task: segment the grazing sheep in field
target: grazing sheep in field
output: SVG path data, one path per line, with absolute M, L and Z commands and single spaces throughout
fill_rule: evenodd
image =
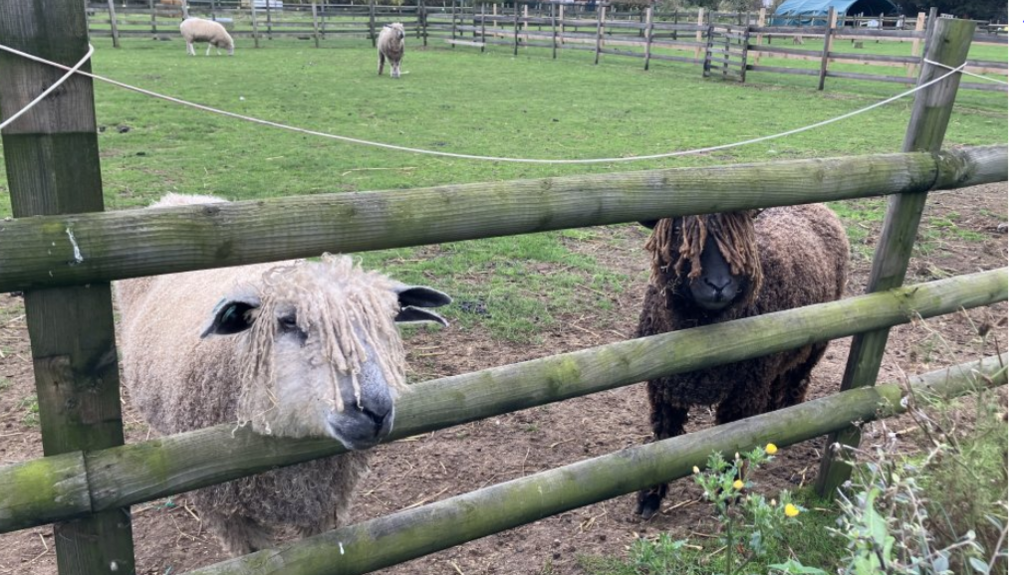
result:
M 643 223 L 654 230 L 645 247 L 652 254 L 652 271 L 636 335 L 647 336 L 840 299 L 844 291 L 850 249 L 845 231 L 835 214 L 822 204 L 809 205 L 684 217 Z M 650 380 L 647 385 L 651 424 L 655 440 L 683 434 L 689 408 L 694 405 L 717 406 L 717 422 L 725 423 L 803 402 L 810 372 L 824 354 L 827 342 L 732 364 Z M 639 492 L 636 512 L 646 519 L 657 512 L 668 487 L 664 484 Z
M 218 56 L 221 48 L 226 49 L 229 55 L 233 55 L 234 49 L 233 39 L 224 27 L 219 22 L 191 17 L 182 21 L 179 27 L 182 35 L 186 42 L 186 51 L 187 55 L 195 56 L 193 42 L 209 42 L 206 53 L 209 57 L 211 48 L 216 47 Z
M 115 286 L 121 317 L 120 333 L 124 380 L 134 403 L 149 424 L 162 434 L 173 434 L 225 423 L 250 422 L 259 433 L 293 437 L 333 437 L 351 451 L 201 489 L 191 495 L 207 526 L 218 536 L 226 551 L 236 556 L 272 545 L 275 533 L 294 532 L 306 537 L 334 527 L 343 519 L 369 457 L 366 451 L 390 434 L 395 416 L 393 399 L 405 386 L 405 354 L 395 321 L 433 321 L 447 325 L 442 317 L 422 308 L 449 304 L 449 296 L 427 287 L 409 287 L 371 271 L 364 271 L 348 257 L 325 255 L 320 262 L 300 261 L 208 270 L 118 281 Z M 154 207 L 223 202 L 217 197 L 168 195 Z
M 401 74 L 400 66 L 404 53 L 404 36 L 405 38 L 404 25 L 401 23 L 395 22 L 384 27 L 377 39 L 378 63 L 378 75 L 382 75 L 385 61 L 385 57 L 390 62 L 391 70 L 390 76 L 393 78 L 399 78 Z

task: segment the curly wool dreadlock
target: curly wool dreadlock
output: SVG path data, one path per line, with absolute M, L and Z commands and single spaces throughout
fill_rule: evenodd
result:
M 652 278 L 665 278 L 666 287 L 674 287 L 684 275 L 690 283 L 702 273 L 701 257 L 709 234 L 714 238 L 732 274 L 749 277 L 750 286 L 741 304 L 745 305 L 753 302 L 761 288 L 763 277 L 755 236 L 754 219 L 761 211 L 741 211 L 660 219 L 644 247 L 652 253 Z M 689 263 L 689 272 L 684 271 Z

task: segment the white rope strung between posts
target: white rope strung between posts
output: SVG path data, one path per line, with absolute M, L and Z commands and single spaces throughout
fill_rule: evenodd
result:
M 9 125 L 22 115 L 31 109 L 62 84 L 75 73 L 80 71 L 79 69 L 89 60 L 94 52 L 94 47 L 90 44 L 87 52 L 72 68 L 64 68 L 69 71 L 28 104 L 5 121 L 0 122 L 0 131 Z
M 965 75 L 1008 86 L 1008 81 L 1005 81 L 983 75 L 970 72 L 964 69 L 960 72 Z M 940 63 L 932 61 L 928 59 L 924 59 L 923 61 L 928 64 L 949 70 L 954 70 L 953 67 Z
M 784 132 L 728 144 L 674 152 L 642 156 L 574 160 L 556 159 L 511 158 L 452 153 L 421 149 L 376 142 L 301 128 L 226 111 L 160 94 L 97 75 L 78 70 L 74 72 L 132 91 L 185 106 L 262 125 L 355 144 L 377 147 L 396 151 L 462 159 L 518 163 L 545 164 L 585 164 L 642 161 L 711 152 L 759 143 L 792 135 L 822 127 L 872 110 L 913 94 L 963 70 L 966 63 L 941 76 L 901 93 L 863 108 L 823 121 Z M 67 70 L 72 70 L 63 65 L 0 44 L 1 50 L 41 63 Z

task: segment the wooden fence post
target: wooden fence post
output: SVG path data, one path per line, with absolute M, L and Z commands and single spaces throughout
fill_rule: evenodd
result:
M 316 49 L 320 47 L 320 30 L 319 26 L 318 19 L 317 5 L 316 0 L 311 0 L 311 10 L 313 21 L 313 36 Z
M 757 26 L 762 29 L 766 24 L 766 8 L 761 8 L 758 15 Z M 757 35 L 756 43 L 759 47 L 762 45 L 763 35 L 760 31 Z M 761 53 L 757 52 L 755 55 L 755 64 L 760 64 L 760 59 Z M 769 44 L 770 42 L 770 36 L 769 38 Z
M 915 29 L 914 27 L 915 32 L 921 32 L 925 30 L 926 16 L 924 12 L 919 12 L 916 20 Z M 921 55 L 921 39 L 915 38 L 912 43 L 911 55 L 916 57 Z M 907 77 L 912 77 L 917 70 L 917 67 L 913 64 L 907 64 L 906 71 Z
M 599 8 L 599 17 L 595 43 L 595 65 L 599 64 L 599 60 L 603 35 L 603 29 L 605 20 L 606 10 L 605 4 L 602 3 Z
M 899 287 L 903 283 L 927 194 L 923 193 L 894 195 L 889 201 L 882 233 L 876 248 L 867 289 L 869 293 Z M 921 151 L 935 153 L 940 151 L 960 80 L 960 74 L 953 75 L 917 93 L 903 147 L 904 152 Z M 854 337 L 840 390 L 875 385 L 888 336 L 889 330 L 883 329 Z M 965 62 L 976 26 L 974 22 L 965 20 L 941 19 L 935 25 L 926 49 L 926 59 L 951 67 L 957 67 Z M 858 445 L 860 436 L 857 426 L 829 435 L 815 488 L 820 495 L 831 497 L 839 486 L 849 478 L 850 466 L 838 459 L 837 444 Z M 917 84 L 923 84 L 949 71 L 938 66 L 924 64 Z
M 421 31 L 423 46 L 427 47 L 427 12 L 423 0 L 418 0 L 418 18 Z
M 745 84 L 750 41 L 750 25 L 743 27 L 742 49 L 740 67 L 740 82 Z
M 704 50 L 703 77 L 708 77 L 711 73 L 712 59 L 713 55 L 712 48 L 714 44 L 715 30 L 715 25 L 711 17 L 709 17 L 709 23 L 707 27 L 706 41 Z
M 823 91 L 827 73 L 828 59 L 831 42 L 831 37 L 837 21 L 837 15 L 835 7 L 829 7 L 823 44 L 821 63 L 819 75 L 818 90 Z
M 268 40 L 272 40 L 272 30 L 271 5 L 269 0 L 264 0 L 264 9 L 266 14 L 266 18 L 267 32 Z M 256 0 L 249 0 L 254 1 Z
M 451 49 L 455 50 L 455 46 L 454 40 L 456 40 L 456 32 L 457 22 L 456 17 L 458 8 L 453 0 L 451 19 L 452 17 L 451 28 L 451 38 L 453 41 L 450 45 Z
M 697 27 L 703 27 L 705 14 L 705 10 L 702 6 L 698 11 Z M 695 36 L 695 40 L 699 45 L 703 40 L 702 32 L 699 28 Z M 700 55 L 701 47 L 698 45 L 694 51 L 694 58 L 698 58 Z
M 518 1 L 514 2 L 513 18 L 514 34 L 513 32 L 514 44 L 514 56 L 518 56 L 519 40 L 519 5 Z
M 256 0 L 249 0 L 250 6 L 250 11 L 252 28 L 252 32 L 254 43 L 254 48 L 259 48 L 259 36 L 257 20 L 256 9 Z
M 376 41 L 375 11 L 376 4 L 375 0 L 369 0 L 369 34 L 371 42 L 371 45 L 376 46 Z M 453 4 L 453 32 L 454 30 L 454 2 Z
M 551 22 L 552 44 L 552 58 L 557 59 L 558 36 L 557 17 L 557 13 L 554 2 L 550 4 Z
M 560 42 L 563 46 L 565 43 L 565 35 L 564 14 L 565 4 L 558 4 L 558 26 L 559 30 Z
M 651 52 L 651 45 L 653 37 L 653 6 L 648 6 L 646 10 L 646 24 L 645 31 L 646 41 L 645 46 L 644 69 L 646 72 L 649 68 L 649 64 Z
M 529 34 L 529 3 L 523 5 L 523 31 L 525 38 L 524 42 L 528 43 L 530 41 Z M 524 50 L 529 47 L 524 46 Z
M 924 39 L 922 51 L 926 53 L 928 48 L 928 44 L 930 37 L 934 30 L 934 26 L 939 17 L 939 13 L 937 7 L 931 7 L 926 18 Z M 916 69 L 919 74 L 924 65 L 924 55 L 922 55 L 920 60 Z
M 116 49 L 120 47 L 118 30 L 117 25 L 117 18 L 115 10 L 114 0 L 108 0 L 108 10 L 110 22 L 113 45 Z
M 154 0 L 148 0 L 148 2 L 150 13 L 151 32 L 153 35 L 153 41 L 158 39 L 157 33 L 156 14 L 156 9 L 155 5 Z
M 124 444 L 110 283 L 99 282 L 86 286 L 29 290 L 25 292 L 26 319 L 30 337 L 44 455 L 119 446 Z M 12 208 L 16 219 L 37 215 L 103 211 L 103 199 L 92 83 L 86 76 L 74 75 L 60 88 L 60 97 L 47 98 L 4 130 L 2 137 Z M 47 2 L 45 11 L 35 0 L 6 0 L 0 3 L 0 43 L 72 66 L 88 50 L 86 13 L 78 0 Z M 120 508 L 53 525 L 59 574 L 135 573 L 130 509 Z M 0 54 L 0 119 L 10 117 L 64 73 L 55 68 L 5 53 Z M 51 247 L 66 254 L 70 266 L 91 257 L 80 251 L 71 225 L 65 229 L 67 243 Z M 88 62 L 82 70 L 92 70 Z
M 480 41 L 481 45 L 480 50 L 483 54 L 485 50 L 486 40 L 486 12 L 485 10 L 486 6 L 482 2 L 480 13 Z

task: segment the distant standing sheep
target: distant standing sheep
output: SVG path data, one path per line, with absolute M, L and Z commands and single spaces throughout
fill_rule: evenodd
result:
M 348 257 L 325 255 L 320 262 L 300 261 L 198 271 L 119 281 L 115 285 L 121 316 L 120 336 L 125 382 L 134 403 L 149 424 L 162 434 L 173 434 L 225 423 L 251 423 L 259 433 L 293 437 L 333 437 L 351 451 L 197 490 L 191 495 L 205 522 L 234 556 L 274 545 L 274 533 L 286 528 L 303 536 L 320 533 L 343 521 L 358 481 L 367 468 L 368 449 L 390 434 L 395 416 L 393 399 L 405 386 L 405 353 L 395 321 L 432 321 L 447 325 L 442 317 L 422 308 L 450 304 L 450 297 L 431 288 L 406 286 L 374 271 L 364 271 Z M 219 197 L 168 195 L 153 207 L 224 202 Z
M 182 35 L 186 42 L 186 51 L 187 55 L 195 56 L 193 42 L 209 42 L 206 53 L 209 57 L 211 48 L 216 47 L 218 56 L 222 47 L 227 50 L 229 55 L 233 55 L 234 49 L 233 39 L 224 27 L 219 22 L 191 17 L 182 21 L 179 27 Z
M 849 246 L 845 231 L 835 214 L 822 204 L 798 206 L 674 218 L 643 223 L 655 230 L 645 246 L 652 254 L 652 270 L 636 334 L 641 337 L 779 311 L 841 298 L 846 284 Z M 692 405 L 717 406 L 717 423 L 726 423 L 803 402 L 810 374 L 825 352 L 827 342 L 732 364 L 650 380 L 647 385 L 651 424 L 657 440 L 682 434 Z M 639 492 L 636 512 L 647 519 L 657 511 L 669 487 L 664 484 Z
M 385 57 L 390 62 L 391 70 L 390 76 L 393 78 L 399 78 L 401 74 L 400 66 L 404 53 L 404 36 L 405 38 L 404 26 L 402 23 L 397 22 L 387 25 L 385 25 L 377 39 L 378 63 L 378 75 L 382 75 L 385 61 Z

